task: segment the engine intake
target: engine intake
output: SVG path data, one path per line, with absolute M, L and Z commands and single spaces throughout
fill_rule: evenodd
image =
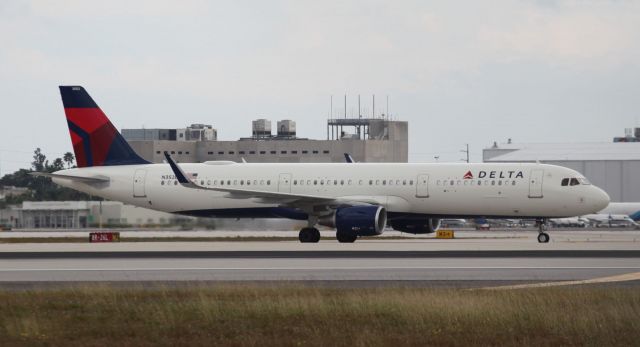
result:
M 331 217 L 319 219 L 319 224 L 336 228 L 337 232 L 342 233 L 354 233 L 360 236 L 373 236 L 382 234 L 386 225 L 387 217 L 385 208 L 381 206 L 357 206 L 353 207 L 348 207 L 338 208 Z

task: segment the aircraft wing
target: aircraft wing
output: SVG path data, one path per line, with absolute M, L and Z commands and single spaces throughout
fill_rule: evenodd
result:
M 82 176 L 66 175 L 50 173 L 42 172 L 31 172 L 30 175 L 38 177 L 46 177 L 64 179 L 73 180 L 82 182 L 87 183 L 100 183 L 109 182 L 109 178 L 105 177 L 95 176 L 97 177 L 88 177 Z
M 215 187 L 208 187 L 199 185 L 188 179 L 187 176 L 167 152 L 164 152 L 165 157 L 178 181 L 182 186 L 193 189 L 206 190 L 210 191 L 225 192 L 230 194 L 229 198 L 244 199 L 255 198 L 260 199 L 261 203 L 293 204 L 333 206 L 350 205 L 361 205 L 376 204 L 376 201 L 365 199 L 344 199 L 320 196 L 312 195 L 265 191 L 246 189 Z

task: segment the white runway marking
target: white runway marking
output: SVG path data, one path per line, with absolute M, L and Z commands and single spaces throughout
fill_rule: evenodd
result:
M 563 286 L 587 284 L 594 284 L 607 283 L 622 282 L 640 280 L 640 271 L 635 273 L 630 273 L 612 276 L 603 277 L 584 280 L 563 281 L 555 282 L 549 282 L 529 284 L 516 285 L 512 285 L 482 288 L 482 289 L 495 290 L 509 290 L 514 289 L 537 288 L 548 287 Z
M 191 268 L 187 267 L 165 268 L 50 268 L 20 269 L 16 268 L 4 269 L 0 269 L 0 272 L 26 272 L 49 271 L 124 271 L 128 272 L 135 271 L 238 271 L 283 270 L 290 270 L 294 271 L 303 270 L 440 270 L 438 269 L 447 270 L 579 270 L 583 269 L 590 270 L 595 269 L 618 270 L 640 270 L 640 266 L 594 266 L 572 267 L 465 267 L 430 267 L 425 267 L 239 267 L 195 267 Z

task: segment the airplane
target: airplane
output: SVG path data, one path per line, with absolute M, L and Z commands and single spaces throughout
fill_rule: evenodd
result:
M 539 221 L 538 242 L 549 243 L 549 236 L 542 227 L 548 218 L 582 215 L 602 210 L 609 202 L 609 197 L 604 191 L 588 182 L 580 173 L 564 167 L 535 163 L 347 163 L 237 163 L 229 161 L 209 161 L 202 163 L 178 163 L 165 151 L 166 163 L 150 163 L 135 153 L 82 86 L 59 86 L 60 91 L 78 167 L 50 173 L 33 173 L 51 178 L 57 184 L 97 196 L 155 210 L 192 216 L 222 218 L 284 218 L 307 221 L 307 226 L 299 231 L 300 242 L 319 242 L 320 236 L 316 224 L 335 228 L 337 241 L 350 243 L 361 237 L 381 235 L 387 225 L 398 231 L 417 234 L 433 233 L 438 229 L 441 218 L 533 218 Z
M 625 215 L 629 216 L 632 220 L 636 221 L 640 221 L 640 203 L 636 202 L 610 202 L 608 206 L 603 210 L 598 212 L 598 214 L 609 215 L 611 214 L 616 215 Z
M 598 214 L 591 214 L 583 215 L 582 218 L 587 220 L 590 225 L 597 227 L 632 227 L 636 228 L 640 227 L 640 225 L 633 220 L 632 218 L 625 214 L 606 214 L 600 213 Z

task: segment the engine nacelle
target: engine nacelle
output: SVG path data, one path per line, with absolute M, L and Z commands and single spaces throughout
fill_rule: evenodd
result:
M 333 215 L 319 219 L 318 223 L 325 226 L 335 227 L 338 232 L 342 232 L 355 233 L 359 236 L 373 236 L 382 234 L 386 225 L 387 217 L 385 208 L 381 206 L 355 206 L 351 207 L 338 208 Z
M 408 233 L 417 234 L 427 234 L 436 232 L 440 226 L 440 219 L 434 218 L 428 218 L 424 219 L 394 219 L 389 222 L 390 226 L 395 230 Z

